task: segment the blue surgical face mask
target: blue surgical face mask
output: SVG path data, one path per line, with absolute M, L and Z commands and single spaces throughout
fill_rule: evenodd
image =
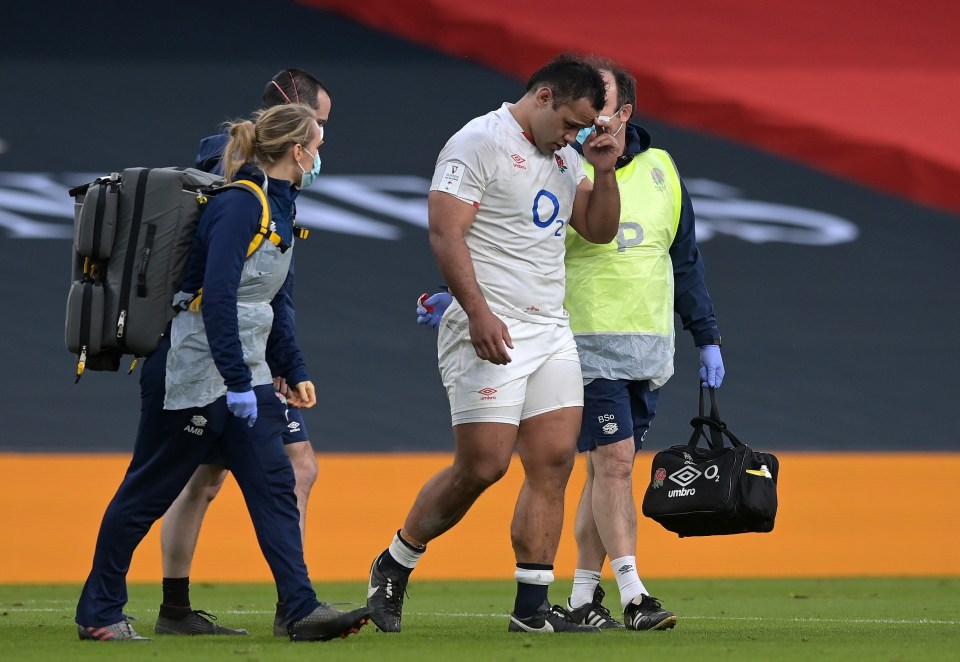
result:
M 310 171 L 307 171 L 297 162 L 303 173 L 301 179 L 300 189 L 307 188 L 315 182 L 319 174 L 321 167 L 321 161 L 318 150 L 316 154 L 312 154 L 304 148 L 304 151 L 309 155 L 313 156 L 314 162 Z
M 584 143 L 591 133 L 595 131 L 595 125 L 590 127 L 585 127 L 579 131 L 576 137 L 576 141 L 581 145 Z
M 592 132 L 596 130 L 596 125 L 584 128 L 579 131 L 576 137 L 577 142 L 582 145 Z M 599 116 L 596 120 L 604 122 L 609 122 L 612 118 L 612 116 Z M 612 135 L 616 137 L 625 125 L 621 123 L 621 127 Z M 621 109 L 615 112 L 614 116 L 618 115 L 622 109 L 622 106 Z

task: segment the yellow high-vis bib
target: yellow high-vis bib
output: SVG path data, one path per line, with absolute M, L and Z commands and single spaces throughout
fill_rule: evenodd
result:
M 617 237 L 606 245 L 591 244 L 569 227 L 566 238 L 566 295 L 564 303 L 579 348 L 584 378 L 652 380 L 655 387 L 664 384 L 673 372 L 674 330 L 674 290 L 673 267 L 669 252 L 677 232 L 681 210 L 681 188 L 679 175 L 669 155 L 663 150 L 651 149 L 639 154 L 616 174 L 621 200 L 621 218 Z M 594 173 L 592 166 L 584 160 L 587 175 L 592 181 Z

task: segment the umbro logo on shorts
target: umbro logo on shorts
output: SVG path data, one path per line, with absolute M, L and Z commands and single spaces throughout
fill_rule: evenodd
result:
M 477 391 L 481 396 L 480 400 L 496 400 L 496 396 L 497 390 L 491 387 L 486 387 Z

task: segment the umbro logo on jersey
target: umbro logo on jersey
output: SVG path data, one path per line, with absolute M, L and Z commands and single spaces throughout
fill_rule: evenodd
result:
M 526 169 L 526 166 L 522 164 L 524 164 L 526 160 L 522 157 L 515 153 L 511 154 L 511 158 L 514 162 L 513 167 L 520 169 Z
M 207 423 L 207 419 L 200 415 L 196 415 L 191 418 L 191 425 L 198 427 L 204 427 Z
M 293 421 L 292 420 L 287 426 L 289 430 L 293 433 L 299 432 L 300 428 L 300 426 L 299 422 Z

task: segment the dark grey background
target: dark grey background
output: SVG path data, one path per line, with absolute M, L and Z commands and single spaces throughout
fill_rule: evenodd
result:
M 119 12 L 97 4 L 34 2 L 0 24 L 0 141 L 0 172 L 99 173 L 136 165 L 188 165 L 200 138 L 216 130 L 218 123 L 253 111 L 265 80 L 282 67 L 297 66 L 318 74 L 333 92 L 334 104 L 323 150 L 323 175 L 409 174 L 429 178 L 438 149 L 466 120 L 522 95 L 522 82 L 287 1 L 170 2 L 162 12 L 150 3 L 131 3 Z M 718 396 L 729 427 L 750 445 L 775 450 L 957 450 L 960 427 L 954 418 L 959 322 L 955 264 L 960 220 L 743 146 L 647 120 L 656 144 L 670 150 L 687 180 L 706 178 L 739 188 L 744 198 L 809 208 L 846 218 L 860 229 L 857 241 L 828 247 L 775 243 L 753 244 L 721 233 L 701 245 L 724 339 L 727 379 Z M 298 330 L 321 400 L 306 416 L 316 448 L 331 451 L 449 450 L 452 441 L 446 400 L 436 369 L 434 333 L 413 323 L 415 295 L 441 282 L 422 229 L 403 224 L 398 242 L 317 231 L 297 248 Z M 0 227 L 0 288 L 3 303 L 0 450 L 123 450 L 131 447 L 140 406 L 136 375 L 89 373 L 73 385 L 74 360 L 62 347 L 63 312 L 69 277 L 70 245 L 66 240 L 10 239 Z M 679 331 L 676 376 L 666 386 L 648 448 L 658 448 L 686 440 L 696 405 L 697 354 L 688 336 Z

